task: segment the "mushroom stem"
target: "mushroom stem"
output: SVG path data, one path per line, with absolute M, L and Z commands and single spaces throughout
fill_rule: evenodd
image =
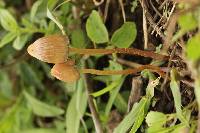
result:
M 84 54 L 90 55 L 105 54 L 120 53 L 133 55 L 137 55 L 145 57 L 150 57 L 154 59 L 163 60 L 167 60 L 170 58 L 167 56 L 163 55 L 156 53 L 155 53 L 151 51 L 145 51 L 134 48 L 122 48 L 106 49 L 84 49 L 74 48 L 70 47 L 69 50 L 69 51 L 73 53 Z
M 98 75 L 118 75 L 123 74 L 121 75 L 136 74 L 138 72 L 140 72 L 145 69 L 149 69 L 149 70 L 157 73 L 162 77 L 166 76 L 165 75 L 164 71 L 162 70 L 158 67 L 150 65 L 143 65 L 137 68 L 132 69 L 120 70 L 104 70 L 88 69 L 81 69 L 81 72 L 84 73 L 88 73 Z

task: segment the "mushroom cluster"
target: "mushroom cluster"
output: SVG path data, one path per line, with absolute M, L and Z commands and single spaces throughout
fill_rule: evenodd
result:
M 154 71 L 158 73 L 163 77 L 164 73 L 159 67 L 149 65 L 145 65 L 135 69 L 119 70 L 120 71 L 114 70 L 116 71 L 108 70 L 104 70 L 86 69 L 78 70 L 75 66 L 75 61 L 71 60 L 68 56 L 69 52 L 79 54 L 91 55 L 104 54 L 120 53 L 127 54 L 136 55 L 153 58 L 154 59 L 162 60 L 166 60 L 170 57 L 163 55 L 159 54 L 149 51 L 145 51 L 133 48 L 126 48 L 104 49 L 83 49 L 73 48 L 69 47 L 69 40 L 67 36 L 61 35 L 56 35 L 51 35 L 40 38 L 30 45 L 27 50 L 30 55 L 44 62 L 51 63 L 55 64 L 51 70 L 51 75 L 62 81 L 67 82 L 73 82 L 77 81 L 80 77 L 80 76 L 79 72 L 85 73 L 89 73 L 99 75 L 103 75 L 124 74 L 131 74 L 136 73 L 145 69 L 148 69 Z

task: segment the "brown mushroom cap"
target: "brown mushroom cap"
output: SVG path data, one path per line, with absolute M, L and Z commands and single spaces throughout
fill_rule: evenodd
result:
M 62 63 L 66 61 L 68 57 L 68 50 L 69 38 L 68 40 L 67 36 L 59 35 L 51 35 L 47 36 L 40 38 L 34 42 L 34 43 L 29 46 L 27 50 L 30 55 L 42 61 L 49 63 Z
M 77 81 L 80 77 L 78 70 L 74 67 L 74 63 L 73 66 L 71 63 L 73 62 L 67 62 L 63 63 L 55 64 L 51 70 L 51 75 L 62 81 L 70 83 Z

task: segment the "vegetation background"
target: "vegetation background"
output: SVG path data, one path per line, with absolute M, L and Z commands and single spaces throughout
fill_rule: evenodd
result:
M 200 102 L 200 35 L 199 31 L 200 25 L 200 4 L 199 0 L 101 0 L 71 0 L 66 1 L 62 0 L 0 0 L 0 133 L 91 133 L 95 132 L 100 133 L 112 132 L 116 133 L 137 132 L 160 133 L 189 133 L 200 132 Z M 56 79 L 50 75 L 50 71 L 53 65 L 42 62 L 28 55 L 27 51 L 27 47 L 39 38 L 45 36 L 54 34 L 66 34 L 70 40 L 70 47 L 81 48 L 101 48 L 105 49 L 133 47 L 139 49 L 168 56 L 168 60 L 160 60 L 139 56 L 119 54 L 87 56 L 87 55 L 70 54 L 70 58 L 75 59 L 77 70 L 84 67 L 103 70 L 124 70 L 128 68 L 132 68 L 136 69 L 142 65 L 149 65 L 156 66 L 164 75 L 145 69 L 140 72 L 128 75 L 112 75 L 106 76 L 88 75 L 84 76 L 81 72 L 81 77 L 77 82 L 71 83 L 65 83 Z

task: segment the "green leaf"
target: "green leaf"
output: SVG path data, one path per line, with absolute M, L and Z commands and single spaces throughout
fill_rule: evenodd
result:
M 117 94 L 118 94 L 121 87 L 125 79 L 125 76 L 121 77 L 121 78 L 119 82 L 119 85 L 114 88 L 110 93 L 110 96 L 107 104 L 105 110 L 105 115 L 108 116 L 112 107 L 113 104 L 117 96 Z
M 137 116 L 134 124 L 131 129 L 130 133 L 135 133 L 141 125 L 144 119 L 145 115 L 145 109 L 141 108 L 139 115 Z
M 181 29 L 185 31 L 185 32 L 191 30 L 195 29 L 198 25 L 198 22 L 195 17 L 193 13 L 190 12 L 186 14 L 180 16 L 178 20 L 178 24 L 180 25 Z
M 25 62 L 21 62 L 23 63 L 20 63 L 20 75 L 23 80 L 23 83 L 24 81 L 27 85 L 31 85 L 38 88 L 42 90 L 44 90 L 45 87 L 44 86 L 42 83 L 41 79 L 39 78 L 36 71 L 34 71 L 34 70 L 31 66 L 31 65 Z
M 192 60 L 195 61 L 199 59 L 200 59 L 200 33 L 197 34 L 193 37 L 190 39 L 189 40 L 187 43 L 186 54 L 187 52 L 187 57 Z
M 73 47 L 80 48 L 85 48 L 87 44 L 86 45 L 86 41 L 84 33 L 81 29 L 75 29 L 77 30 L 73 30 L 71 36 L 71 42 Z
M 87 18 L 86 27 L 87 34 L 92 41 L 96 43 L 104 43 L 108 42 L 109 39 L 107 30 L 98 12 L 94 10 L 93 10 L 88 19 Z
M 111 83 L 111 84 L 100 90 L 89 95 L 95 96 L 93 97 L 98 97 L 110 91 L 115 88 L 115 87 L 119 85 L 119 81 L 115 81 Z
M 118 93 L 114 102 L 114 104 L 117 109 L 120 113 L 124 113 L 124 115 L 127 111 L 127 103 L 120 93 Z
M 64 114 L 64 110 L 55 106 L 49 105 L 38 100 L 29 94 L 28 94 L 25 90 L 23 94 L 25 95 L 25 96 L 28 102 L 28 103 L 32 109 L 34 113 L 35 114 L 42 117 L 53 117 L 58 116 Z
M 151 111 L 147 114 L 146 118 L 146 122 L 150 128 L 152 126 L 157 127 L 162 127 L 167 121 L 167 115 L 163 114 L 164 113 Z
M 188 125 L 189 127 L 189 122 L 188 122 L 183 114 L 181 107 L 182 106 L 181 103 L 181 95 L 179 87 L 180 86 L 180 82 L 176 80 L 176 74 L 175 69 L 172 69 L 171 72 L 171 79 L 170 86 L 173 96 L 175 104 L 176 112 L 177 116 L 180 120 L 181 122 Z
M 181 133 L 181 129 L 185 128 L 186 127 L 185 124 L 179 123 L 181 124 L 177 124 L 177 125 L 165 128 L 164 127 L 160 128 L 154 127 L 153 125 L 150 129 L 149 127 L 147 131 L 149 133 L 170 133 L 176 130 L 176 133 Z
M 17 35 L 18 34 L 11 32 L 9 32 L 1 39 L 0 44 L 0 48 L 1 48 L 7 44 L 14 40 L 14 39 Z
M 16 31 L 18 27 L 18 25 L 15 19 L 8 11 L 4 9 L 0 9 L 0 21 L 3 28 L 8 31 Z
M 155 79 L 157 80 L 151 81 L 150 81 L 146 89 L 146 96 L 143 96 L 143 97 L 139 102 L 134 104 L 131 110 L 122 121 L 114 130 L 114 133 L 124 133 L 126 132 L 131 128 L 131 133 L 135 133 L 141 125 L 144 119 L 150 105 L 150 102 L 152 98 L 154 95 L 154 88 L 158 85 L 159 81 L 160 78 Z M 132 128 L 130 127 L 132 126 Z
M 29 34 L 25 34 L 25 35 L 18 36 L 14 41 L 13 43 L 13 47 L 17 50 L 21 50 L 25 45 L 28 40 L 30 35 Z
M 62 32 L 64 34 L 65 34 L 64 27 L 63 26 L 57 18 L 56 20 L 56 16 L 55 18 L 47 6 L 47 17 L 51 19 L 55 24 L 56 22 L 56 24 Z
M 67 132 L 65 133 L 78 133 L 80 124 L 80 121 L 83 116 L 83 115 L 85 112 L 87 105 L 87 98 L 86 93 L 82 91 L 83 89 L 83 81 L 81 78 L 78 83 L 77 90 L 76 88 L 77 92 L 75 92 L 70 101 L 66 112 L 66 130 Z
M 123 70 L 123 69 L 122 65 L 114 61 L 110 60 L 109 62 L 109 66 L 103 70 Z M 111 81 L 117 81 L 123 76 L 121 75 L 111 75 L 106 77 Z
M 42 4 L 43 0 L 39 0 L 37 1 L 33 4 L 33 5 L 31 9 L 30 16 L 32 22 L 33 22 L 38 9 L 41 4 Z
M 111 39 L 111 43 L 115 46 L 121 48 L 126 48 L 130 47 L 131 44 L 135 41 L 137 34 L 136 26 L 134 22 L 125 22 L 113 35 Z
M 5 97 L 10 99 L 12 96 L 12 92 L 13 94 L 12 89 L 12 82 L 9 77 L 7 73 L 4 71 L 0 71 L 0 93 Z
M 139 103 L 134 104 L 134 105 L 132 109 L 125 117 L 120 123 L 114 130 L 114 133 L 124 133 L 128 131 L 129 128 L 130 130 L 130 128 L 139 117 L 137 116 L 143 115 L 145 115 L 140 113 L 144 112 L 146 101 L 147 103 L 147 99 L 146 98 L 142 98 Z

